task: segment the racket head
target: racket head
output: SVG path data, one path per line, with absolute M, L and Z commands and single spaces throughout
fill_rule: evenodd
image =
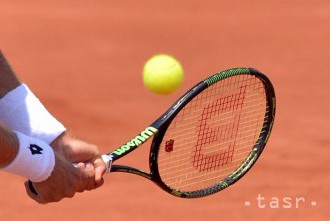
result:
M 180 98 L 167 112 L 151 125 L 159 130 L 154 136 L 150 152 L 150 179 L 163 189 L 173 195 L 185 198 L 194 198 L 207 196 L 220 191 L 235 183 L 250 170 L 264 149 L 272 129 L 275 115 L 275 93 L 271 81 L 260 71 L 250 68 L 237 68 L 220 72 L 199 83 Z

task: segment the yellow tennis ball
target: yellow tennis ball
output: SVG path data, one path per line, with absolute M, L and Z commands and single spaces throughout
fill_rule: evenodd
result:
M 143 70 L 143 77 L 144 85 L 150 90 L 155 93 L 160 94 L 168 94 L 174 92 L 181 84 L 183 80 L 183 70 L 181 65 L 176 59 L 171 56 L 164 54 L 159 54 L 161 55 L 156 55 L 149 59 L 145 64 Z

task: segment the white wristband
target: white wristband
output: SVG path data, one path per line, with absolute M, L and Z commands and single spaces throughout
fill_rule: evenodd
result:
M 19 132 L 15 131 L 16 134 L 19 141 L 19 149 L 17 154 L 14 160 L 8 165 L 1 170 L 23 176 L 27 178 L 33 182 L 40 182 L 46 180 L 51 174 L 54 168 L 55 164 L 55 156 L 53 151 L 51 147 L 43 141 L 25 135 Z
M 29 89 L 25 84 L 22 84 L 6 94 L 0 101 L 0 120 L 11 129 L 14 130 L 19 131 L 25 134 L 39 139 L 44 141 L 49 144 L 55 139 L 62 133 L 67 129 L 50 114 L 39 100 Z

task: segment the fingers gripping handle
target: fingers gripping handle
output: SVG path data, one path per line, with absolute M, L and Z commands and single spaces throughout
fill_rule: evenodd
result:
M 101 156 L 106 166 L 106 173 L 110 173 L 112 164 L 112 158 L 110 156 L 106 155 L 103 155 Z M 28 182 L 28 186 L 30 190 L 33 194 L 38 195 L 38 194 L 34 187 L 32 182 L 29 179 Z M 73 166 L 77 167 L 78 164 L 76 163 L 74 163 Z
M 103 161 L 106 166 L 106 173 L 109 173 L 111 170 L 112 162 L 112 158 L 110 156 L 106 155 L 102 155 L 101 157 Z M 77 167 L 78 163 L 73 163 L 73 166 Z

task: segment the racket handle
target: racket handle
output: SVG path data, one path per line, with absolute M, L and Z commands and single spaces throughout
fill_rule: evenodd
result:
M 102 159 L 104 162 L 106 166 L 106 173 L 110 173 L 112 164 L 112 158 L 110 156 L 106 155 L 101 155 Z M 38 195 L 38 194 L 33 185 L 32 181 L 28 180 L 28 187 L 30 190 L 30 192 L 36 195 Z M 78 163 L 73 163 L 72 165 L 76 167 L 77 167 Z
M 108 155 L 102 155 L 102 157 L 101 155 L 102 159 L 104 162 L 106 166 L 106 173 L 110 173 L 111 171 L 111 169 L 113 161 L 112 157 Z
M 110 156 L 106 155 L 102 155 L 101 157 L 106 166 L 106 173 L 110 173 L 112 164 L 112 158 Z M 78 163 L 73 163 L 72 165 L 76 167 L 77 167 Z

